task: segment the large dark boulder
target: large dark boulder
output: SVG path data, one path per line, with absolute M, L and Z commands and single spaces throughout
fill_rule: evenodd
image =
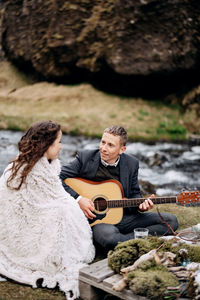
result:
M 2 30 L 2 43 L 5 54 L 13 61 L 24 66 L 29 66 L 48 79 L 54 79 L 84 76 L 90 74 L 100 74 L 102 80 L 106 75 L 109 84 L 126 81 L 125 87 L 131 85 L 135 79 L 140 78 L 143 83 L 146 78 L 151 79 L 154 83 L 160 81 L 167 84 L 174 82 L 174 78 L 180 77 L 180 80 L 190 81 L 192 74 L 196 75 L 200 68 L 200 2 L 196 0 L 72 0 L 66 1 L 62 0 L 12 0 L 3 2 L 7 4 L 3 13 Z

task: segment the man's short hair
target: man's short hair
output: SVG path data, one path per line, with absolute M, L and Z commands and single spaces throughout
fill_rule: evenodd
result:
M 104 133 L 108 133 L 113 135 L 115 136 L 119 136 L 120 138 L 120 142 L 124 147 L 126 144 L 128 139 L 128 135 L 126 131 L 122 126 L 118 126 L 114 125 L 114 126 L 109 127 L 104 130 Z

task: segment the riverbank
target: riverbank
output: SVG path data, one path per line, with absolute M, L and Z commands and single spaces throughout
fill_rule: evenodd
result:
M 89 136 L 94 137 L 100 137 L 104 128 L 113 124 L 120 124 L 128 130 L 129 138 L 133 141 L 186 141 L 192 134 L 188 125 L 193 118 L 192 114 L 182 114 L 179 104 L 170 104 L 164 101 L 158 100 L 149 100 L 138 98 L 128 98 L 115 95 L 107 94 L 94 88 L 91 84 L 85 83 L 74 85 L 58 85 L 53 83 L 41 82 L 34 82 L 18 70 L 8 62 L 4 60 L 0 64 L 0 129 L 25 130 L 34 122 L 40 120 L 51 119 L 61 123 L 63 131 L 68 134 Z M 176 97 L 169 102 L 176 103 Z

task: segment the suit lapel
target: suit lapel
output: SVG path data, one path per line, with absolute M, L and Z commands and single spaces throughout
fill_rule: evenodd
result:
M 121 154 L 120 159 L 120 181 L 122 185 L 124 191 L 124 195 L 125 193 L 126 197 L 129 195 L 127 195 L 129 183 L 128 182 L 129 175 L 128 172 L 128 167 L 127 162 L 125 158 L 124 154 Z
M 94 157 L 92 157 L 88 164 L 87 169 L 87 173 L 88 179 L 93 179 L 95 176 L 97 172 L 97 170 L 99 166 L 100 159 L 100 155 L 99 152 L 97 152 Z

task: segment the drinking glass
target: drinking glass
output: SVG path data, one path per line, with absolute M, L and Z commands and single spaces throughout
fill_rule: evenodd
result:
M 137 239 L 144 238 L 142 239 L 147 239 L 148 237 L 149 229 L 145 228 L 135 228 L 134 231 L 134 238 Z

